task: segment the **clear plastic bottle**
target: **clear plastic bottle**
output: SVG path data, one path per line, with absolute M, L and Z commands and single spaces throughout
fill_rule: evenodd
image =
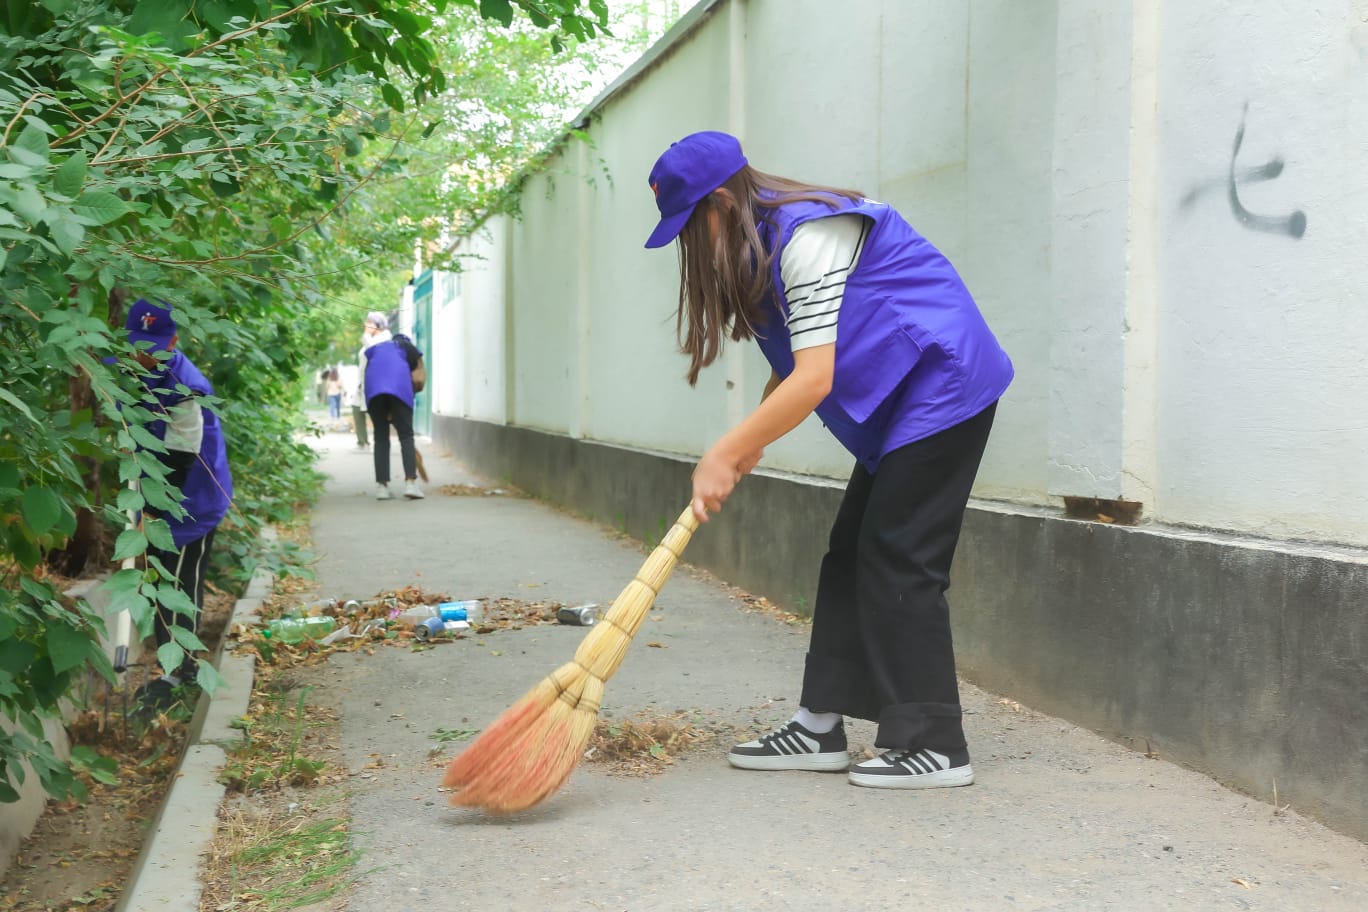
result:
M 302 642 L 305 638 L 322 639 L 335 630 L 336 624 L 335 618 L 324 616 L 310 616 L 308 617 L 285 617 L 271 620 L 267 626 L 266 634 L 270 637 L 289 644 Z
M 437 606 L 431 605 L 416 605 L 405 609 L 399 613 L 395 619 L 400 625 L 409 628 L 415 627 L 423 621 L 440 616 Z
M 334 598 L 327 598 L 289 608 L 281 614 L 283 618 L 292 618 L 315 617 L 325 614 L 334 614 L 339 602 Z
M 338 600 L 335 598 L 325 598 L 313 602 L 306 605 L 301 608 L 301 616 L 306 616 L 315 617 L 327 614 L 328 615 L 334 615 L 338 606 Z

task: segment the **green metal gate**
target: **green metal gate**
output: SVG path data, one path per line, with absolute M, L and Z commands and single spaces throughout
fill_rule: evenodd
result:
M 425 390 L 415 395 L 413 425 L 416 434 L 427 436 L 431 434 L 431 403 L 433 376 L 432 349 L 433 285 L 433 271 L 427 270 L 420 275 L 415 283 L 413 300 L 415 319 L 413 334 L 413 342 L 422 353 L 428 379 Z

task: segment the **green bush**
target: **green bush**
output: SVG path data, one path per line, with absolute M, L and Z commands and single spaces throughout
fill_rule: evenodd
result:
M 603 2 L 574 0 L 373 0 L 300 4 L 236 0 L 40 0 L 4 5 L 0 18 L 0 425 L 0 710 L 17 728 L 0 736 L 0 801 L 15 801 L 25 759 L 52 796 L 81 795 L 80 773 L 107 775 L 97 758 L 78 751 L 70 764 L 58 761 L 42 738 L 42 725 L 82 675 L 114 676 L 99 644 L 105 630 L 84 604 L 61 595 L 56 580 L 131 561 L 105 583 L 115 609 L 128 609 L 139 634 L 149 636 L 156 604 L 181 612 L 194 609 L 145 550 L 170 543 L 163 521 L 130 522 L 143 509 L 176 511 L 179 494 L 166 483 L 135 374 L 104 360 L 125 350 L 121 330 L 127 294 L 163 298 L 175 307 L 183 348 L 214 385 L 235 481 L 235 502 L 218 535 L 216 566 L 225 577 L 250 573 L 258 560 L 289 561 L 288 546 L 266 553 L 257 546 L 263 526 L 286 522 L 320 489 L 311 449 L 299 441 L 298 402 L 337 320 L 325 304 L 347 285 L 347 266 L 378 256 L 384 231 L 359 231 L 340 256 L 328 225 L 349 213 L 357 223 L 392 220 L 357 203 L 357 191 L 396 166 L 391 158 L 362 154 L 367 143 L 393 130 L 390 113 L 420 106 L 447 87 L 436 49 L 426 37 L 450 6 L 472 8 L 507 25 L 519 8 L 558 42 L 589 37 L 607 20 Z M 157 652 L 163 666 L 174 667 L 199 641 L 186 633 Z M 216 675 L 205 667 L 200 681 L 212 690 Z

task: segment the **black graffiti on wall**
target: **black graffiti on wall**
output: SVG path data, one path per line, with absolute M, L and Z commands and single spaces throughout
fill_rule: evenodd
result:
M 1183 198 L 1180 204 L 1183 209 L 1188 208 L 1209 191 L 1220 189 L 1225 192 L 1233 214 L 1240 223 L 1251 230 L 1280 234 L 1299 240 L 1305 233 L 1308 219 L 1303 211 L 1297 210 L 1285 216 L 1260 215 L 1249 211 L 1240 200 L 1239 189 L 1242 184 L 1273 180 L 1282 174 L 1285 165 L 1281 158 L 1273 158 L 1262 166 L 1239 168 L 1237 162 L 1245 134 L 1248 106 L 1246 102 L 1240 124 L 1235 134 L 1228 172 L 1225 177 L 1208 181 L 1190 190 Z

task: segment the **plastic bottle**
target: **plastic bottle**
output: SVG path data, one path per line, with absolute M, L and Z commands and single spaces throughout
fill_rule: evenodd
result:
M 325 614 L 335 614 L 338 603 L 337 598 L 326 598 L 307 604 L 300 609 L 302 616 L 316 617 Z
M 338 603 L 336 599 L 328 598 L 290 608 L 284 611 L 280 617 L 285 618 L 317 617 L 325 613 L 333 613 Z
M 311 616 L 309 617 L 287 617 L 271 620 L 267 626 L 266 635 L 286 643 L 298 643 L 307 638 L 322 639 L 334 630 L 336 626 L 335 619 L 325 616 Z
M 428 619 L 438 617 L 435 604 L 413 604 L 396 614 L 390 615 L 390 619 L 403 628 L 413 629 Z
M 438 615 L 443 621 L 467 621 L 473 623 L 483 619 L 483 604 L 478 600 L 464 600 L 444 602 L 437 605 Z
M 416 605 L 405 609 L 399 613 L 395 619 L 403 626 L 411 628 L 415 627 L 420 623 L 430 618 L 439 617 L 438 607 L 431 605 Z

